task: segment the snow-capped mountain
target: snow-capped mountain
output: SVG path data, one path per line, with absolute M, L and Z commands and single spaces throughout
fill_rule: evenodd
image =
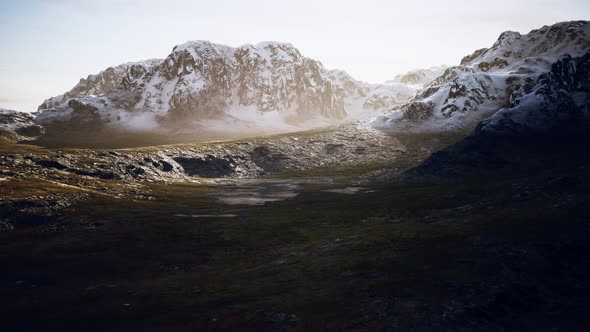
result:
M 590 132 L 590 51 L 583 56 L 574 58 L 568 55 L 563 56 L 551 65 L 550 71 L 540 76 L 530 90 L 514 100 L 510 107 L 501 109 L 493 115 L 481 121 L 470 135 L 456 143 L 430 156 L 423 164 L 407 173 L 411 177 L 416 176 L 420 177 L 424 176 L 447 180 L 469 176 L 496 176 L 500 170 L 512 174 L 521 170 L 544 170 L 559 166 L 574 169 L 581 167 L 586 163 Z
M 128 87 L 130 82 L 138 79 L 154 67 L 161 65 L 162 59 L 153 59 L 139 62 L 129 62 L 115 67 L 111 67 L 95 75 L 90 75 L 85 79 L 81 79 L 77 85 L 69 91 L 61 95 L 45 100 L 43 104 L 38 107 L 38 110 L 50 109 L 61 105 L 71 99 L 87 96 L 94 96 L 103 95 L 109 92 Z
M 361 113 L 383 111 L 408 100 L 416 90 L 403 84 L 369 84 L 357 81 L 341 70 L 326 70 L 320 62 L 304 57 L 292 44 L 268 42 L 234 48 L 203 41 L 192 41 L 175 47 L 166 59 L 128 63 L 107 69 L 80 81 L 73 89 L 60 96 L 48 99 L 38 109 L 42 112 L 37 118 L 38 122 L 49 126 L 53 123 L 69 123 L 73 126 L 87 125 L 99 123 L 105 126 L 128 129 L 154 129 L 169 126 L 177 128 L 180 124 L 186 129 L 196 129 L 203 120 L 211 120 L 234 126 L 249 124 L 259 124 L 268 121 L 290 123 L 300 123 L 305 121 L 338 120 Z
M 556 135 L 563 134 L 565 128 L 568 135 L 579 131 L 586 132 L 590 125 L 590 51 L 583 56 L 575 58 L 565 55 L 553 64 L 549 72 L 541 76 L 531 92 L 516 99 L 509 108 L 501 109 L 492 116 L 482 121 L 476 129 L 475 135 L 510 136 L 528 134 L 547 134 Z
M 446 69 L 443 74 L 419 91 L 409 102 L 394 108 L 394 112 L 388 115 L 379 117 L 372 122 L 375 127 L 390 130 L 409 131 L 469 129 L 474 127 L 478 121 L 494 113 L 500 108 L 509 106 L 516 99 L 530 92 L 539 77 L 550 70 L 553 62 L 563 55 L 568 54 L 575 57 L 585 54 L 590 48 L 590 23 L 585 20 L 559 23 L 534 30 L 524 35 L 510 31 L 502 33 L 494 45 L 487 49 L 481 49 L 463 58 L 460 65 Z
M 34 117 L 31 113 L 19 112 L 0 108 L 0 139 L 16 140 L 25 139 L 37 136 L 42 135 L 44 131 L 42 127 L 34 123 Z
M 399 83 L 411 85 L 415 85 L 421 87 L 430 83 L 442 74 L 449 66 L 443 65 L 422 69 L 417 69 L 409 71 L 404 74 L 399 74 L 395 76 L 393 80 L 385 82 L 388 83 Z

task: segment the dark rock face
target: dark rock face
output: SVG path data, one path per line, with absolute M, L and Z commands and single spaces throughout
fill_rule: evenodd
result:
M 480 123 L 476 129 L 474 136 L 511 136 L 524 137 L 528 135 L 571 136 L 588 134 L 587 130 L 590 126 L 590 52 L 583 56 L 576 58 L 566 55 L 552 65 L 550 71 L 540 77 L 531 92 L 515 99 L 509 108 L 500 110 L 496 114 Z
M 484 72 L 488 71 L 493 68 L 497 68 L 500 69 L 505 67 L 509 65 L 508 61 L 504 59 L 494 59 L 493 61 L 489 62 L 481 62 L 477 65 L 479 70 L 483 71 Z
M 68 105 L 72 110 L 71 120 L 78 126 L 84 127 L 87 126 L 92 126 L 100 121 L 100 116 L 98 113 L 98 108 L 81 102 L 76 100 L 69 100 Z
M 72 172 L 71 173 L 79 175 L 93 177 L 107 180 L 120 179 L 122 178 L 118 175 L 112 172 L 99 170 L 99 171 L 90 172 L 81 170 L 72 169 L 68 171 Z
M 15 132 L 16 134 L 27 137 L 34 137 L 43 135 L 45 131 L 43 127 L 39 125 L 29 125 L 31 126 L 21 127 L 16 129 Z
M 160 169 L 165 172 L 169 172 L 173 171 L 174 167 L 168 162 L 162 160 L 156 163 L 154 163 L 154 166 Z
M 317 61 L 305 57 L 292 45 L 272 42 L 233 48 L 202 41 L 196 41 L 177 46 L 167 58 L 162 60 L 152 60 L 109 68 L 97 75 L 91 75 L 65 94 L 46 101 L 38 108 L 43 111 L 37 119 L 40 124 L 50 126 L 63 121 L 73 128 L 83 128 L 93 122 L 113 126 L 127 126 L 129 119 L 141 114 L 153 115 L 152 121 L 160 125 L 185 124 L 187 119 L 213 119 L 228 115 L 229 111 L 239 112 L 243 107 L 250 107 L 261 113 L 277 111 L 287 119 L 296 121 L 314 116 L 319 116 L 331 119 L 341 119 L 347 115 L 345 99 L 352 94 L 359 95 L 369 91 L 360 82 L 334 77 L 335 73 L 327 70 Z
M 472 134 L 463 140 L 439 152 L 435 153 L 421 165 L 407 173 L 410 177 L 421 176 L 455 179 L 466 176 L 483 176 L 487 174 L 491 176 L 502 169 L 507 172 L 515 172 L 553 167 L 577 167 L 587 162 L 588 154 L 581 152 L 588 150 L 590 134 L 590 52 L 576 59 L 568 55 L 562 57 L 551 66 L 551 71 L 541 76 L 528 93 L 521 92 L 523 97 L 516 98 L 510 107 L 499 111 L 490 117 L 480 122 Z
M 63 170 L 68 168 L 68 166 L 66 166 L 59 162 L 54 160 L 36 159 L 32 160 L 37 164 L 43 167 L 59 169 L 57 170 Z
M 32 114 L 8 110 L 0 109 L 0 138 L 11 140 L 29 139 L 44 134 L 44 128 L 41 126 L 34 123 L 34 117 Z
M 262 146 L 254 149 L 250 154 L 251 157 L 254 163 L 265 171 L 268 172 L 276 172 L 281 170 L 284 168 L 283 164 L 283 160 L 288 159 L 284 154 L 271 151 L 268 147 Z
M 140 176 L 146 173 L 145 169 L 140 166 L 133 165 L 130 165 L 126 166 L 126 169 L 130 175 L 135 176 Z
M 406 103 L 395 108 L 398 112 L 378 118 L 373 122 L 376 127 L 390 130 L 413 131 L 429 130 L 444 131 L 472 129 L 476 123 L 501 108 L 509 106 L 516 99 L 522 97 L 531 91 L 532 83 L 537 81 L 541 75 L 551 71 L 552 63 L 567 53 L 576 57 L 583 56 L 590 48 L 590 21 L 572 21 L 559 23 L 523 34 L 509 31 L 502 33 L 494 45 L 487 49 L 480 49 L 462 59 L 461 65 L 449 68 Z M 433 107 L 425 108 L 421 106 L 427 102 Z M 421 108 L 424 114 L 419 114 Z
M 174 158 L 175 161 L 182 166 L 188 176 L 196 176 L 206 178 L 213 178 L 224 177 L 234 173 L 235 169 L 234 163 L 232 158 L 228 156 L 225 158 L 218 158 L 210 155 L 203 158 L 188 158 L 182 157 Z

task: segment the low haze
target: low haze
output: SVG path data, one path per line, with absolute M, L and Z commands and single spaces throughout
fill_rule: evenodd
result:
M 128 61 L 165 57 L 176 44 L 199 39 L 235 46 L 269 40 L 291 42 L 306 56 L 322 61 L 327 68 L 345 70 L 357 79 L 372 82 L 383 82 L 406 70 L 444 64 L 457 64 L 463 56 L 478 48 L 489 47 L 496 39 L 501 31 L 514 30 L 525 33 L 534 28 L 564 20 L 585 19 L 581 13 L 590 13 L 590 3 L 586 1 L 537 1 L 494 1 L 494 8 L 488 8 L 485 2 L 461 1 L 392 1 L 368 0 L 360 8 L 357 1 L 232 1 L 228 0 L 214 1 L 76 1 L 12 1 L 0 0 L 0 107 L 32 111 L 45 99 L 68 90 L 82 78 L 106 68 Z

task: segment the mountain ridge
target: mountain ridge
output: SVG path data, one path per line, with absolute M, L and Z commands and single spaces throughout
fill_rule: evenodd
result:
M 490 48 L 477 50 L 463 58 L 460 65 L 447 68 L 443 74 L 419 91 L 407 103 L 394 107 L 393 112 L 387 115 L 378 117 L 372 124 L 379 129 L 408 132 L 425 131 L 438 131 L 471 130 L 482 119 L 494 113 L 499 109 L 507 106 L 517 98 L 528 92 L 538 77 L 549 71 L 553 62 L 566 53 L 575 56 L 582 56 L 590 47 L 590 25 L 588 21 L 572 21 L 559 23 L 533 30 L 526 34 L 510 31 L 503 32 Z
M 350 116 L 355 117 L 362 113 L 383 111 L 410 98 L 416 92 L 414 88 L 398 84 L 371 84 L 358 81 L 342 70 L 328 70 L 318 61 L 303 56 L 291 43 L 266 42 L 233 47 L 202 41 L 190 41 L 176 46 L 166 58 L 127 63 L 106 69 L 81 81 L 72 89 L 62 95 L 50 98 L 39 106 L 40 114 L 36 121 L 49 127 L 54 123 L 68 123 L 75 128 L 80 121 L 70 121 L 76 117 L 88 116 L 86 123 L 97 121 L 106 126 L 128 129 L 140 129 L 153 130 L 174 122 L 188 123 L 205 119 L 230 118 L 236 126 L 251 119 L 255 126 L 256 115 L 275 114 L 264 117 L 293 124 L 311 119 L 337 121 Z M 195 126 L 187 125 L 189 130 Z
M 503 108 L 491 116 L 481 121 L 467 137 L 433 154 L 421 165 L 405 174 L 410 178 L 433 177 L 439 180 L 462 179 L 467 177 L 496 176 L 505 173 L 514 174 L 518 172 L 545 169 L 549 167 L 584 167 L 588 159 L 587 153 L 590 134 L 590 51 L 579 57 L 563 56 L 553 63 L 550 71 L 540 76 L 528 93 L 514 100 L 509 107 Z

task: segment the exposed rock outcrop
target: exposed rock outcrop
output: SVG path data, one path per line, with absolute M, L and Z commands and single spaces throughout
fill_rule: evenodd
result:
M 460 65 L 448 68 L 441 75 L 420 91 L 407 103 L 395 107 L 393 113 L 377 118 L 373 124 L 380 129 L 411 132 L 434 131 L 472 130 L 480 120 L 494 113 L 501 108 L 508 107 L 516 99 L 530 92 L 534 84 L 541 75 L 550 71 L 553 63 L 562 56 L 566 54 L 576 57 L 584 55 L 590 48 L 590 23 L 586 21 L 571 21 L 543 27 L 524 35 L 510 31 L 502 33 L 494 45 L 487 49 L 481 49 L 463 58 Z
M 45 132 L 43 127 L 34 123 L 34 117 L 31 113 L 19 112 L 10 110 L 0 109 L 0 138 L 7 140 L 22 140 L 31 139 L 41 135 Z

